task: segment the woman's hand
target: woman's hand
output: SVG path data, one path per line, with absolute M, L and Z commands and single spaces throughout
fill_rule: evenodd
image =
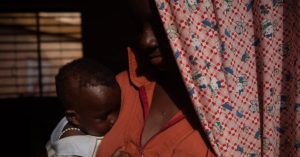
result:
M 111 157 L 131 157 L 131 155 L 127 152 L 125 151 L 125 147 L 120 147 L 122 148 L 119 148 L 113 153 Z

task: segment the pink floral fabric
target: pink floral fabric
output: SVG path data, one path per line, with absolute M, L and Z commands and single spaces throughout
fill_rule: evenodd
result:
M 218 156 L 233 157 L 239 156 L 244 157 L 273 157 L 277 156 L 288 157 L 300 156 L 300 23 L 300 1 L 293 0 L 172 0 L 155 0 L 177 61 L 196 110 L 214 149 Z

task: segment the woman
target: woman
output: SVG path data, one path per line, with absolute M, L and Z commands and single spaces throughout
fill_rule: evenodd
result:
M 176 157 L 197 156 L 201 157 L 214 156 L 207 146 L 197 129 L 199 129 L 199 123 L 192 107 L 192 105 L 173 56 L 158 14 L 154 2 L 146 0 L 130 0 L 130 4 L 133 11 L 134 18 L 139 26 L 138 31 L 138 37 L 132 46 L 132 50 L 128 49 L 129 65 L 129 72 L 123 72 L 118 75 L 117 79 L 120 85 L 122 94 L 122 103 L 119 118 L 112 129 L 105 137 L 98 153 L 98 157 L 109 156 L 113 154 L 116 156 L 161 156 L 165 157 L 169 156 Z

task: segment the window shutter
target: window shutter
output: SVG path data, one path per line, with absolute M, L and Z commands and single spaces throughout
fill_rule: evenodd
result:
M 29 96 L 35 96 L 39 97 L 48 96 L 55 96 L 55 76 L 61 66 L 69 62 L 82 56 L 81 27 L 81 14 L 76 12 L 68 13 L 44 12 L 37 12 L 35 13 L 0 13 L 0 98 L 5 98 Z

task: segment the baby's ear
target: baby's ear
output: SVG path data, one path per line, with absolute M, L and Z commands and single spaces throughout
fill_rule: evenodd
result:
M 80 118 L 76 111 L 74 110 L 66 110 L 65 113 L 65 115 L 68 121 L 69 122 L 74 125 L 77 126 L 81 125 L 80 124 Z

